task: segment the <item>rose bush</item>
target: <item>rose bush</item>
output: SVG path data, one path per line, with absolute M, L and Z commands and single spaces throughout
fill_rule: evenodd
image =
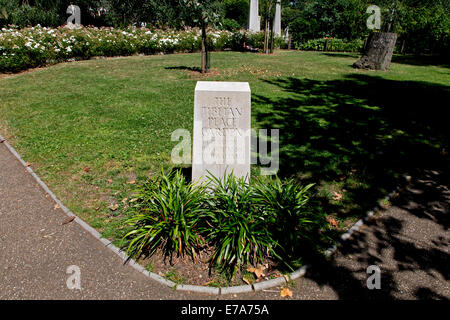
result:
M 20 29 L 12 26 L 0 30 L 0 72 L 16 72 L 30 68 L 66 61 L 72 59 L 88 59 L 95 56 L 123 56 L 137 54 L 171 53 L 178 52 L 193 52 L 201 50 L 201 30 L 196 28 L 181 30 L 166 30 L 142 28 L 132 28 L 124 29 L 85 27 L 79 29 L 55 28 L 48 28 L 39 26 Z M 244 39 L 257 48 L 262 48 L 262 34 L 250 34 L 245 31 L 232 32 L 224 30 L 212 30 L 207 31 L 210 50 L 223 50 L 229 48 L 235 50 L 242 50 Z

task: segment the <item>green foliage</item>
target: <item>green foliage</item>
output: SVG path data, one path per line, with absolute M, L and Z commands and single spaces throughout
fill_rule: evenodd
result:
M 356 39 L 351 41 L 346 41 L 342 39 L 330 38 L 328 41 L 327 51 L 334 52 L 359 52 L 363 49 L 364 41 L 360 39 Z M 318 39 L 309 40 L 300 43 L 296 43 L 295 47 L 299 50 L 325 51 L 324 50 L 327 39 L 325 38 Z
M 95 56 L 120 56 L 138 54 L 146 54 L 184 52 L 195 52 L 201 50 L 201 31 L 196 28 L 181 31 L 140 28 L 129 28 L 124 30 L 109 28 L 85 28 L 73 30 L 63 28 L 53 29 L 33 27 L 21 29 L 13 28 L 5 29 L 0 35 L 0 72 L 15 72 L 38 66 L 65 61 L 72 59 L 88 59 Z M 262 48 L 264 37 L 262 32 L 254 34 L 239 30 L 232 32 L 224 30 L 215 30 L 209 28 L 207 34 L 207 43 L 210 51 L 218 51 L 227 48 L 242 50 L 244 41 L 255 48 Z M 275 47 L 279 47 L 284 40 L 280 37 L 275 37 Z
M 225 30 L 232 31 L 236 31 L 240 29 L 241 28 L 240 24 L 235 20 L 226 18 L 222 20 L 222 28 Z
M 232 42 L 233 46 L 233 50 L 240 51 L 244 49 L 244 43 L 258 49 L 262 50 L 264 46 L 264 32 L 251 33 L 243 31 L 238 32 L 233 32 L 233 40 Z M 284 43 L 284 38 L 275 36 L 274 41 L 274 48 L 280 48 Z
M 211 265 L 228 274 L 233 277 L 236 271 L 241 267 L 249 263 L 253 265 L 263 262 L 265 257 L 269 256 L 276 257 L 275 249 L 277 246 L 277 241 L 270 232 L 268 226 L 270 222 L 270 217 L 264 212 L 263 208 L 255 203 L 255 196 L 254 189 L 247 184 L 244 178 L 236 178 L 231 174 L 221 179 L 214 177 L 210 177 L 213 186 L 212 195 L 209 205 L 210 209 L 207 215 L 207 227 L 204 231 L 208 240 L 213 244 L 215 249 L 210 261 Z
M 32 7 L 28 5 L 23 5 L 13 10 L 10 14 L 10 19 L 11 23 L 20 27 L 33 26 L 38 25 L 54 27 L 59 25 L 59 18 L 57 14 L 54 10 L 43 10 L 37 7 Z
M 125 30 L 108 28 L 103 29 L 93 28 L 84 28 L 77 30 L 72 30 L 60 28 L 54 29 L 32 27 L 19 30 L 15 28 L 6 29 L 0 35 L 0 72 L 14 72 L 51 63 L 61 62 L 70 59 L 88 59 L 94 56 L 114 56 L 138 54 L 146 54 L 182 52 L 193 52 L 201 49 L 201 32 L 197 29 L 190 29 L 182 31 L 170 30 L 154 30 L 143 28 L 129 28 Z M 209 29 L 207 39 L 210 50 L 221 50 L 238 46 L 233 41 L 240 41 L 242 37 L 236 37 L 230 32 Z
M 269 258 L 288 264 L 283 258 L 292 259 L 300 240 L 307 238 L 312 229 L 315 233 L 324 225 L 319 223 L 320 217 L 310 213 L 304 208 L 309 199 L 307 194 L 312 185 L 301 187 L 292 180 L 282 182 L 278 179 L 263 182 L 259 180 L 255 185 L 249 185 L 244 178 L 236 178 L 232 173 L 220 179 L 209 175 L 209 183 L 195 186 L 191 183 L 187 183 L 180 170 L 169 174 L 154 178 L 140 189 L 134 209 L 135 213 L 127 222 L 133 228 L 122 239 L 127 242 L 127 254 L 131 257 L 139 256 L 143 253 L 153 254 L 158 248 L 162 248 L 166 255 L 189 253 L 194 259 L 196 251 L 202 244 L 207 243 L 215 249 L 210 259 L 210 265 L 230 277 L 234 276 L 236 271 L 249 264 L 256 265 L 264 262 Z
M 450 53 L 450 18 L 449 16 L 450 4 L 445 5 L 444 1 L 436 1 L 431 3 L 425 3 L 417 4 L 413 6 L 406 3 L 400 3 L 397 9 L 394 22 L 394 29 L 399 35 L 398 46 L 406 46 L 403 48 L 406 52 L 413 53 Z
M 181 15 L 186 25 L 193 26 L 199 26 L 206 25 L 215 26 L 220 20 L 220 2 L 216 0 L 179 0 L 179 5 L 181 9 Z
M 205 206 L 207 195 L 204 186 L 196 186 L 191 183 L 187 183 L 180 170 L 166 175 L 156 177 L 139 189 L 135 209 L 137 213 L 126 222 L 131 225 L 132 230 L 125 235 L 123 240 L 128 240 L 127 253 L 130 257 L 139 256 L 143 253 L 153 254 L 158 248 L 162 248 L 166 255 L 171 255 L 175 253 L 182 255 L 186 253 L 195 258 L 195 250 L 204 242 L 198 232 L 200 219 L 205 213 Z
M 268 228 L 273 236 L 278 241 L 280 250 L 279 255 L 288 258 L 293 258 L 301 240 L 308 238 L 312 232 L 319 230 L 325 226 L 327 222 L 322 216 L 313 213 L 305 208 L 309 200 L 308 194 L 313 184 L 305 186 L 298 185 L 293 179 L 282 181 L 277 177 L 270 181 L 263 181 L 259 180 L 254 186 L 255 194 L 255 201 L 264 211 L 268 219 Z
M 291 7 L 295 11 L 283 9 L 284 18 L 290 27 L 293 42 L 303 43 L 309 40 L 325 37 L 333 37 L 342 39 L 353 40 L 366 38 L 370 32 L 365 23 L 369 15 L 365 12 L 369 5 L 375 4 L 381 8 L 381 31 L 397 32 L 400 36 L 397 44 L 405 47 L 405 52 L 416 53 L 444 53 L 449 51 L 450 45 L 450 21 L 449 14 L 450 6 L 448 1 L 383 0 L 374 3 L 366 0 L 318 0 L 312 1 L 301 0 L 292 2 Z
M 222 4 L 224 12 L 224 18 L 234 20 L 239 25 L 239 29 L 244 26 L 248 24 L 249 6 L 249 0 L 224 0 Z
M 20 1 L 16 0 L 0 0 L 0 27 L 2 27 L 6 25 L 11 23 L 11 13 L 14 9 L 18 7 Z

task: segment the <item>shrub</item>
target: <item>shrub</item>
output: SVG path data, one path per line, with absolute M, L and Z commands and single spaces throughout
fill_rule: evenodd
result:
M 204 242 L 198 231 L 200 220 L 205 213 L 208 194 L 204 186 L 195 186 L 191 183 L 187 183 L 180 170 L 166 175 L 162 175 L 151 180 L 140 189 L 137 197 L 136 214 L 126 221 L 133 229 L 122 238 L 123 243 L 128 239 L 127 254 L 131 257 L 137 257 L 144 253 L 153 254 L 158 248 L 162 248 L 166 255 L 171 255 L 175 253 L 182 255 L 186 253 L 194 258 L 196 249 Z
M 220 271 L 228 273 L 232 277 L 240 267 L 249 263 L 255 265 L 263 262 L 265 257 L 270 256 L 276 256 L 275 249 L 277 242 L 267 227 L 270 222 L 270 217 L 266 215 L 262 207 L 255 204 L 255 197 L 254 190 L 245 182 L 244 178 L 236 178 L 231 174 L 221 180 L 215 177 L 209 177 L 213 187 L 212 191 L 213 193 L 209 200 L 209 206 L 210 210 L 207 215 L 207 227 L 204 231 L 207 239 L 213 244 L 215 249 L 210 261 L 211 265 L 217 267 Z
M 15 26 L 1 29 L 0 36 L 0 72 L 14 72 L 38 66 L 65 61 L 72 59 L 88 59 L 94 56 L 116 56 L 123 55 L 183 52 L 192 52 L 201 50 L 201 33 L 198 28 L 188 29 L 183 31 L 150 29 L 146 28 L 128 28 L 124 30 L 111 28 L 103 28 L 89 27 L 73 30 L 62 28 L 55 29 L 43 27 L 35 27 L 19 29 Z M 236 50 L 243 50 L 244 34 L 248 39 L 247 43 L 255 47 L 262 48 L 264 38 L 263 33 L 251 34 L 242 31 L 232 32 L 224 30 L 217 30 L 209 29 L 207 40 L 211 51 L 232 48 Z M 280 38 L 276 38 L 276 45 L 279 45 Z
M 308 236 L 308 231 L 315 226 L 321 226 L 322 222 L 321 218 L 309 212 L 305 207 L 309 199 L 308 192 L 313 185 L 301 186 L 296 184 L 294 180 L 281 181 L 278 177 L 275 180 L 265 181 L 258 180 L 254 186 L 255 194 L 255 202 L 264 210 L 268 220 L 268 227 L 273 236 L 279 243 L 280 255 L 287 257 L 292 257 L 298 247 L 300 241 Z
M 222 22 L 222 27 L 224 30 L 233 31 L 237 31 L 242 28 L 241 27 L 239 23 L 236 20 L 232 19 L 225 18 Z
M 363 49 L 364 41 L 360 39 L 353 40 L 348 42 L 342 39 L 333 38 L 329 38 L 328 41 L 327 51 L 348 52 L 359 52 Z M 325 45 L 327 38 L 319 38 L 321 39 L 316 39 L 305 41 L 307 42 L 296 43 L 295 47 L 298 50 L 324 51 Z
M 55 27 L 59 25 L 60 19 L 57 13 L 53 10 L 44 10 L 38 7 L 34 7 L 27 5 L 21 5 L 11 12 L 11 23 L 20 27 L 33 26 L 40 25 L 50 27 Z
M 308 194 L 312 184 L 303 187 L 290 180 L 282 181 L 277 178 L 266 181 L 258 180 L 253 184 L 248 184 L 244 178 L 236 178 L 231 174 L 219 179 L 209 175 L 209 183 L 205 185 L 195 185 L 186 181 L 179 170 L 150 180 L 140 188 L 132 217 L 126 221 L 132 228 L 122 239 L 122 246 L 127 241 L 127 254 L 131 257 L 139 256 L 144 252 L 150 255 L 160 248 L 168 255 L 175 253 L 181 255 L 187 253 L 195 259 L 195 254 L 204 243 L 214 249 L 209 262 L 211 268 L 215 268 L 229 277 L 233 278 L 237 271 L 250 264 L 255 266 L 266 262 L 268 258 L 290 266 L 290 262 L 297 258 L 299 244 L 306 239 L 318 239 L 314 235 L 327 224 L 324 216 L 314 214 L 305 207 L 309 199 Z

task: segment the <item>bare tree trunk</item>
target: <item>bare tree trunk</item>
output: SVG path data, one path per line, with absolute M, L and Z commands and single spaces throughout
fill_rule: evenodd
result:
M 273 53 L 274 41 L 274 33 L 273 29 L 274 25 L 274 21 L 272 18 L 270 21 L 270 50 L 269 50 L 271 55 Z
M 206 26 L 203 22 L 201 27 L 202 29 L 202 43 L 201 62 L 201 71 L 202 73 L 206 73 L 208 72 L 207 67 L 207 45 L 206 40 L 207 42 L 206 31 Z
M 369 39 L 367 47 L 363 55 L 358 61 L 353 64 L 353 67 L 361 69 L 385 70 L 389 70 L 392 57 L 397 37 L 397 33 L 380 32 L 372 33 Z
M 268 54 L 268 35 L 269 37 L 268 32 L 268 19 L 266 16 L 265 21 L 264 38 L 264 53 Z

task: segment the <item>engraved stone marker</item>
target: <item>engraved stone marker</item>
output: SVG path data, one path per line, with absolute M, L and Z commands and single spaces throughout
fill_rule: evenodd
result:
M 230 82 L 198 81 L 195 89 L 194 110 L 193 149 L 192 181 L 205 181 L 209 172 L 218 178 L 223 178 L 225 174 L 233 173 L 237 177 L 245 177 L 248 181 L 250 174 L 251 112 L 251 94 L 249 84 L 245 82 Z

